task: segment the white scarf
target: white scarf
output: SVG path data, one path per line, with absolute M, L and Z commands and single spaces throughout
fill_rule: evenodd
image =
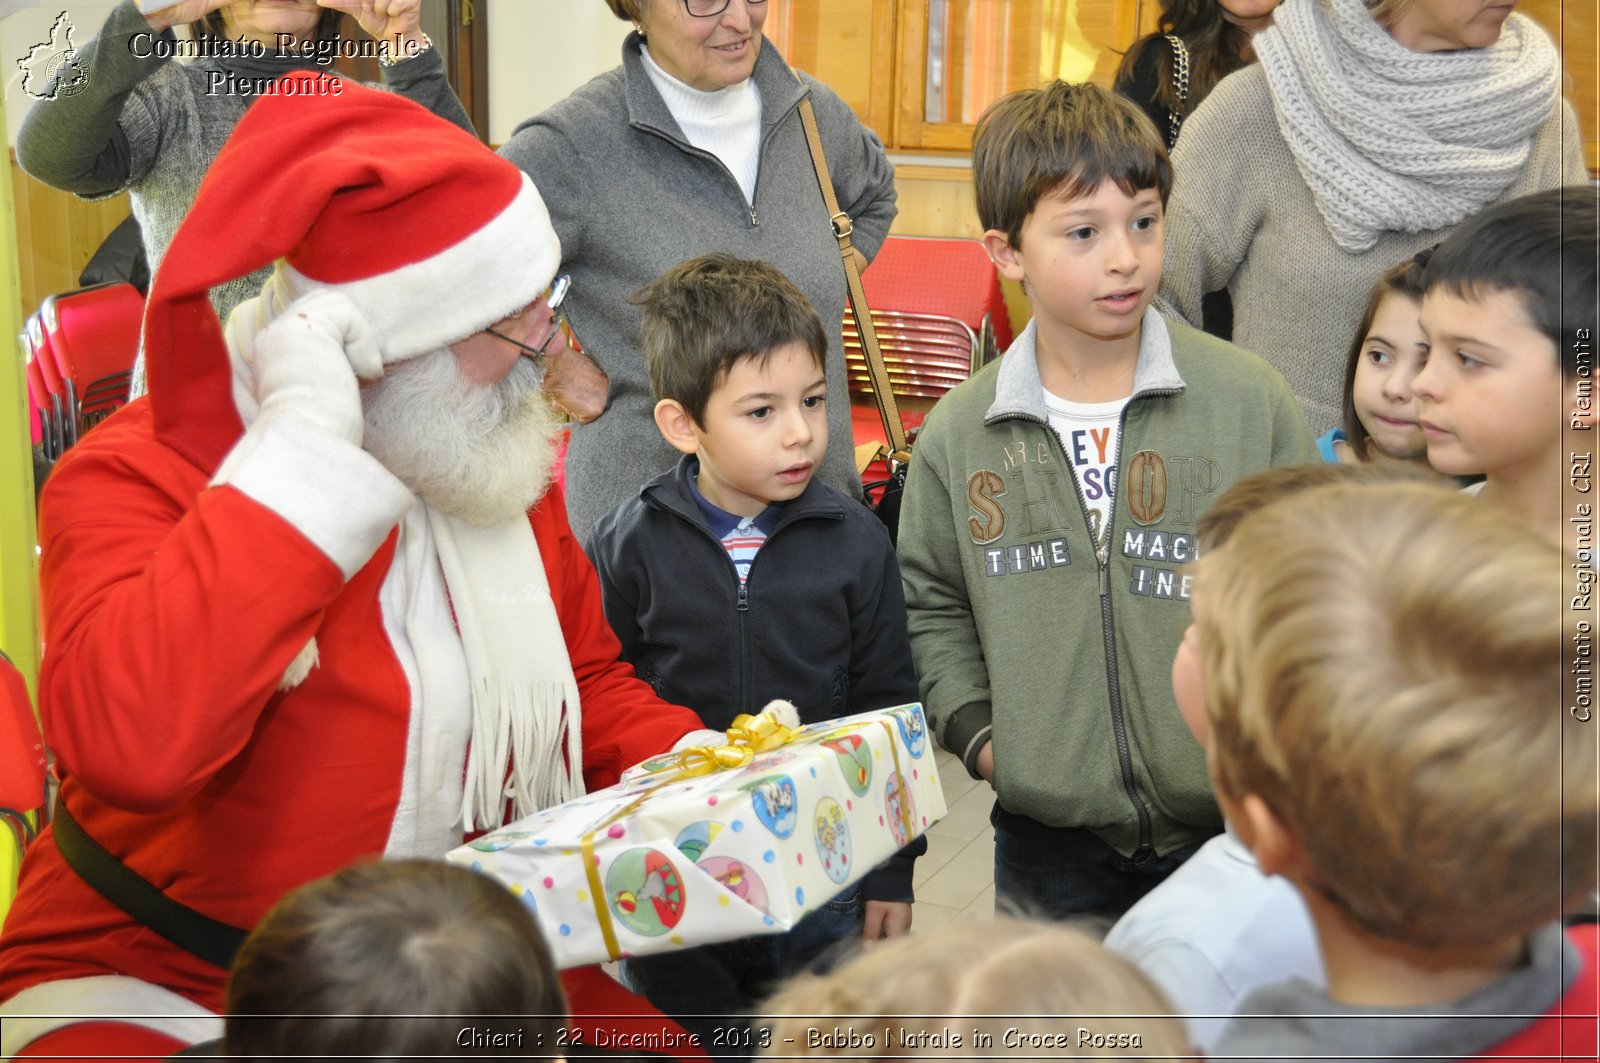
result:
M 471 682 L 472 726 L 461 812 L 467 829 L 499 827 L 508 797 L 516 819 L 582 794 L 580 705 L 579 692 L 536 541 L 528 521 L 521 517 L 492 528 L 477 527 L 429 510 L 430 523 L 465 654 Z
M 1267 79 L 1279 127 L 1336 245 L 1353 254 L 1370 250 L 1384 231 L 1419 232 L 1452 226 L 1497 199 L 1525 166 L 1535 133 L 1559 104 L 1560 64 L 1551 40 L 1529 19 L 1512 14 L 1494 46 L 1458 51 L 1414 52 L 1401 45 L 1372 16 L 1361 0 L 1288 0 L 1275 12 L 1273 25 L 1253 39 Z
M 442 570 L 470 684 L 471 718 L 464 780 L 459 756 L 439 756 L 440 750 L 460 749 L 459 692 L 447 688 L 459 683 L 459 655 L 429 652 L 430 639 L 438 637 L 408 604 L 401 624 L 415 656 L 421 691 L 416 700 L 421 720 L 412 724 L 407 754 L 407 791 L 416 770 L 414 804 L 419 839 L 437 836 L 439 813 L 458 804 L 465 831 L 502 826 L 508 798 L 514 820 L 583 794 L 580 695 L 536 539 L 523 516 L 492 528 L 476 527 L 425 506 L 428 534 L 409 535 L 406 554 L 432 546 Z M 294 297 L 275 271 L 257 297 L 237 306 L 224 329 L 233 365 L 233 397 L 247 430 L 259 413 L 252 368 L 256 336 Z M 280 690 L 301 684 L 319 659 L 314 636 L 286 670 Z M 409 556 L 394 563 L 415 566 L 418 558 Z

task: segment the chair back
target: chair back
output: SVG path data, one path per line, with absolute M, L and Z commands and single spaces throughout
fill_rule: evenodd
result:
M 1013 334 L 998 274 L 981 240 L 890 236 L 862 278 L 870 306 L 887 310 L 948 316 L 964 322 L 982 342 L 984 350 L 1003 350 L 1011 344 Z
M 33 446 L 42 448 L 44 436 L 44 415 L 50 405 L 50 396 L 44 385 L 41 370 L 30 357 L 25 364 L 27 405 L 30 425 L 30 438 Z
M 64 449 L 127 401 L 133 366 L 138 352 L 144 297 L 131 284 L 116 282 L 47 297 L 36 316 L 41 324 L 43 347 L 51 357 L 65 397 L 63 416 Z
M 24 337 L 30 386 L 37 386 L 36 395 L 41 424 L 41 446 L 44 457 L 51 462 L 58 461 L 66 448 L 68 436 L 66 422 L 69 405 L 67 391 L 59 373 L 56 361 L 40 314 L 36 312 L 25 323 Z

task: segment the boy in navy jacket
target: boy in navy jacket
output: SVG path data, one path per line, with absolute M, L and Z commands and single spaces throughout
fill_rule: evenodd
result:
M 605 612 L 635 670 L 663 696 L 695 708 L 710 728 L 727 728 L 738 713 L 757 711 L 775 697 L 794 702 L 805 724 L 917 701 L 898 564 L 887 531 L 868 508 L 812 478 L 827 445 L 824 325 L 806 298 L 783 274 L 765 263 L 715 254 L 681 263 L 642 291 L 644 352 L 656 398 L 655 421 L 669 443 L 685 454 L 675 470 L 661 475 L 597 522 L 588 546 L 601 580 Z M 712 1054 L 739 1054 L 716 1016 L 742 1016 L 783 977 L 809 964 L 841 939 L 891 937 L 910 929 L 913 860 L 927 845 L 921 838 L 867 876 L 859 888 L 821 907 L 788 932 L 623 962 L 625 980 L 699 1034 Z

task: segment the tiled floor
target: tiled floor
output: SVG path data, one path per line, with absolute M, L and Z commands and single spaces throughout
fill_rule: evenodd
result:
M 912 932 L 934 929 L 954 919 L 974 915 L 992 915 L 994 908 L 993 867 L 994 840 L 989 815 L 994 799 L 991 787 L 970 777 L 956 758 L 940 749 L 937 761 L 942 785 L 949 809 L 948 816 L 928 829 L 929 849 L 917 862 L 915 878 L 916 901 L 913 911 Z

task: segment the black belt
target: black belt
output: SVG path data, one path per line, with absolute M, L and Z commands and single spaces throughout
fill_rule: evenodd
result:
M 58 797 L 51 819 L 55 841 L 69 867 L 96 892 L 142 926 L 148 928 L 176 946 L 224 970 L 228 970 L 249 932 L 213 919 L 177 901 L 127 867 L 88 835 L 70 814 L 64 801 Z

